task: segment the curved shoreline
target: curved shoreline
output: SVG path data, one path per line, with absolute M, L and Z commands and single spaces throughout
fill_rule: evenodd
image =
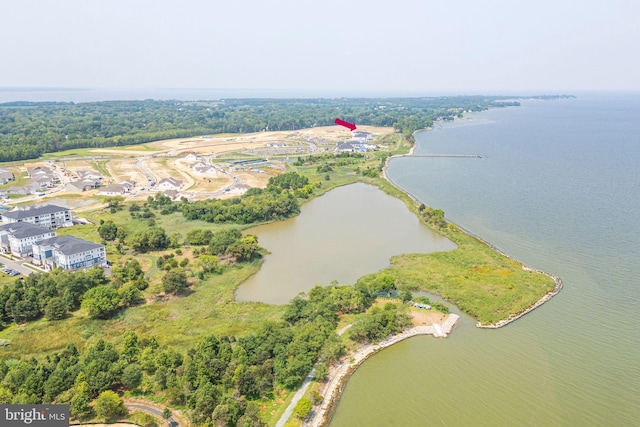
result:
M 506 326 L 537 308 L 559 293 L 563 286 L 561 278 L 547 272 L 529 267 L 524 263 L 516 259 L 485 240 L 459 225 L 455 224 L 458 229 L 462 232 L 471 236 L 486 245 L 491 249 L 499 254 L 520 264 L 524 270 L 536 272 L 550 277 L 554 282 L 554 289 L 548 292 L 533 304 L 525 309 L 521 313 L 512 314 L 506 319 L 501 320 L 493 324 L 484 324 L 477 322 L 475 327 L 489 329 L 497 329 Z M 412 156 L 417 145 L 417 141 L 414 136 L 418 132 L 432 130 L 430 129 L 423 129 L 413 133 L 414 138 L 415 142 L 412 146 L 408 154 L 395 155 L 387 157 L 381 173 L 383 178 L 396 188 L 404 193 L 418 205 L 422 203 L 419 199 L 399 185 L 388 176 L 387 171 L 391 159 L 401 157 L 408 157 Z M 449 223 L 454 224 L 449 221 L 445 219 Z
M 321 393 L 323 400 L 319 408 L 313 410 L 302 426 L 317 427 L 326 426 L 330 421 L 345 386 L 349 378 L 363 362 L 378 352 L 401 341 L 420 335 L 432 335 L 436 337 L 446 337 L 451 331 L 461 316 L 450 313 L 442 324 L 435 324 L 428 326 L 415 326 L 375 344 L 369 344 L 359 348 L 347 356 L 349 360 L 339 362 L 330 368 L 329 379 L 323 386 Z

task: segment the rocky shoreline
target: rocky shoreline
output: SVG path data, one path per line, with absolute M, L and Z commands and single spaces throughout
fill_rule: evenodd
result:
M 451 331 L 461 316 L 454 314 L 449 314 L 443 323 L 426 326 L 416 326 L 405 330 L 399 334 L 390 337 L 378 343 L 367 345 L 358 349 L 339 362 L 330 369 L 328 376 L 329 380 L 324 384 L 320 393 L 324 397 L 321 405 L 313 410 L 302 426 L 315 427 L 326 426 L 330 420 L 336 405 L 347 381 L 353 372 L 367 359 L 381 350 L 406 339 L 420 335 L 432 335 L 436 337 L 446 337 Z

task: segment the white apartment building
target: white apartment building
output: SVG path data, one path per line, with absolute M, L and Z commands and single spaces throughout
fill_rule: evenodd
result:
M 25 257 L 33 254 L 32 245 L 48 238 L 55 237 L 56 233 L 48 228 L 41 226 L 23 222 L 17 223 L 0 225 L 0 251 L 3 253 L 10 253 L 21 257 Z
M 104 245 L 91 242 L 70 235 L 54 237 L 41 241 L 33 245 L 33 263 L 42 266 L 47 270 L 58 267 L 68 270 L 75 270 L 92 267 L 96 265 L 101 266 L 106 266 L 106 249 Z
M 2 213 L 2 220 L 3 224 L 9 224 L 23 222 L 39 225 L 52 229 L 63 227 L 68 227 L 73 225 L 72 218 L 72 213 L 69 209 L 55 205 L 50 204 L 43 206 L 30 208 L 22 210 L 7 211 Z

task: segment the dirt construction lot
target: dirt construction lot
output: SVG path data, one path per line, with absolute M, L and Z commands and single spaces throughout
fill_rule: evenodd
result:
M 177 156 L 186 152 L 192 152 L 203 155 L 219 154 L 232 151 L 241 151 L 252 148 L 265 147 L 267 143 L 294 141 L 302 141 L 308 138 L 323 138 L 333 142 L 350 139 L 352 133 L 346 128 L 339 126 L 325 126 L 292 131 L 259 132 L 239 135 L 235 134 L 228 134 L 214 135 L 208 138 L 183 138 L 159 141 L 147 144 L 158 151 Z M 394 132 L 393 128 L 387 127 L 359 126 L 356 131 L 368 132 L 380 136 L 386 135 Z

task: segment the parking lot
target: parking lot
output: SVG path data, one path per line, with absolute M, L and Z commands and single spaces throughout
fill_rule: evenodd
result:
M 2 267 L 1 269 L 0 267 L 0 271 L 10 276 L 16 276 L 20 274 L 22 274 L 21 273 L 10 268 L 6 267 Z

